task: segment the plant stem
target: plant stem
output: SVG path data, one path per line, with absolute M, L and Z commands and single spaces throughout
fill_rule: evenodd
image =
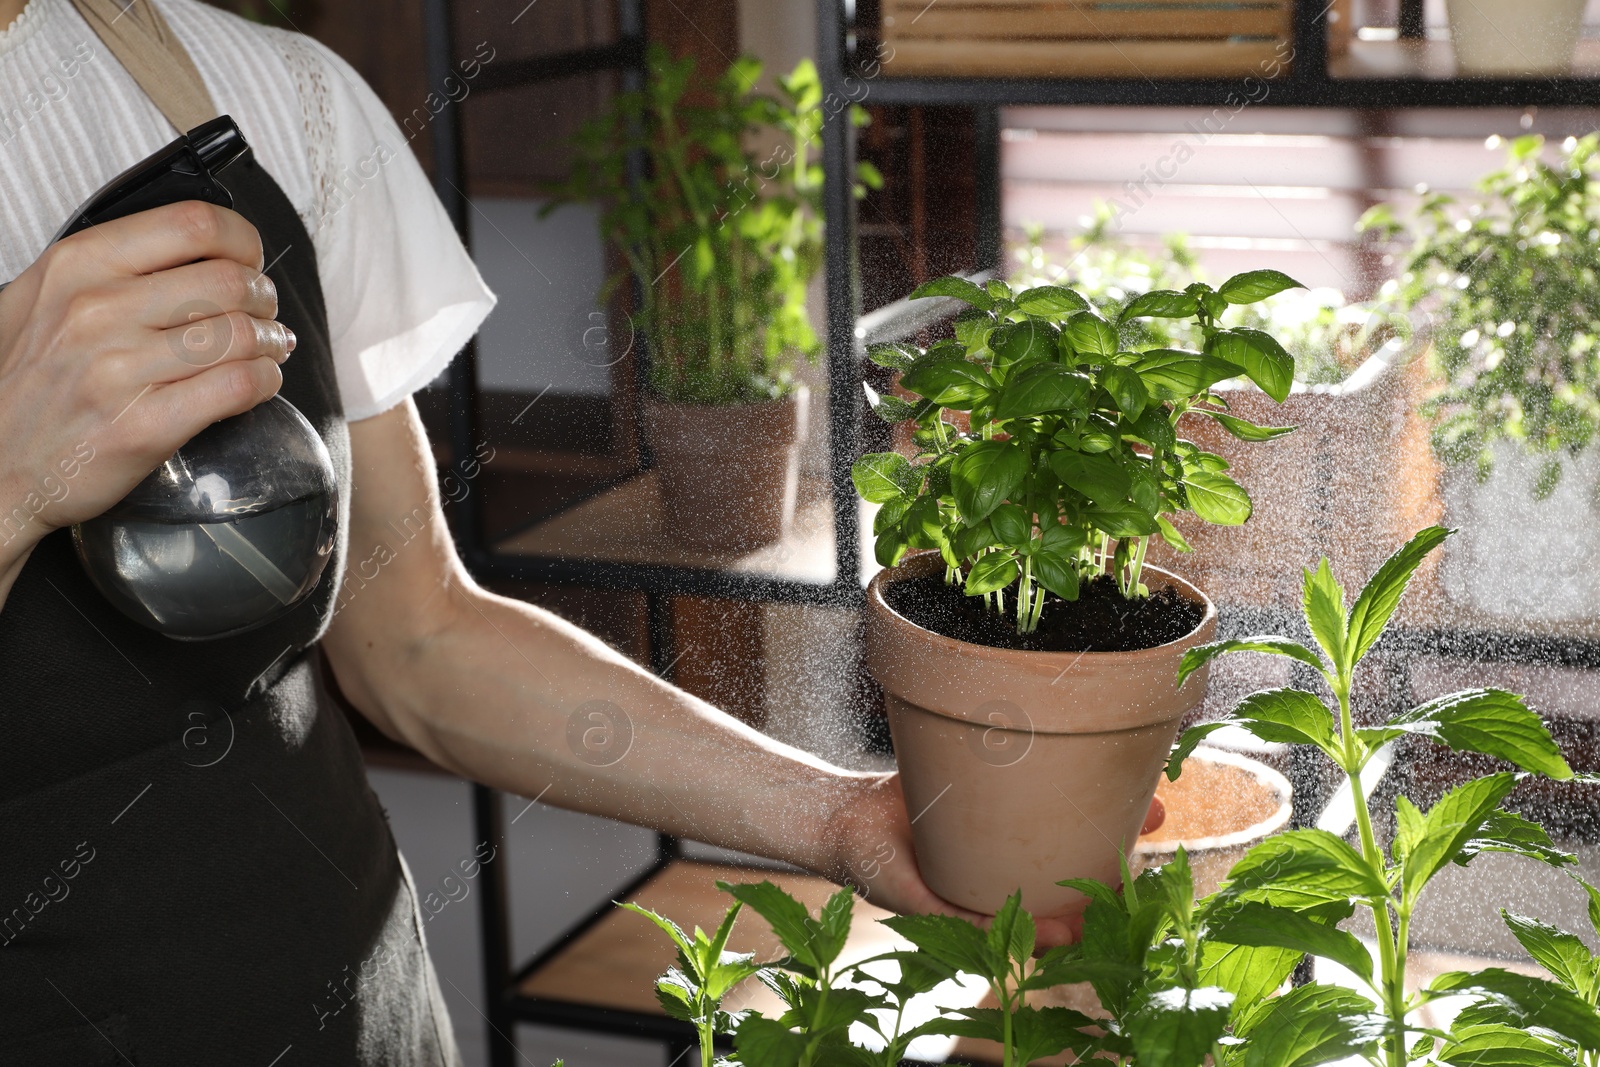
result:
M 1380 956 L 1381 983 L 1385 1009 L 1393 1029 L 1386 1041 L 1387 1067 L 1406 1067 L 1407 1059 L 1404 1025 L 1406 1014 L 1405 985 L 1406 940 L 1409 933 L 1406 917 L 1401 916 L 1400 941 L 1397 945 L 1390 910 L 1393 900 L 1387 895 L 1380 899 L 1369 900 L 1368 904 L 1373 914 Z M 1387 871 L 1385 856 L 1377 844 L 1363 782 L 1363 771 L 1371 755 L 1358 758 L 1349 697 L 1349 680 L 1342 678 L 1336 690 L 1339 706 L 1344 768 L 1350 778 L 1363 859 L 1381 881 L 1386 881 Z

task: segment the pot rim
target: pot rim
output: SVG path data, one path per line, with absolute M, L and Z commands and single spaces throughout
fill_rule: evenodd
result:
M 1077 652 L 1012 649 L 963 641 L 924 627 L 902 615 L 890 606 L 883 594 L 883 586 L 889 583 L 924 576 L 921 572 L 933 570 L 931 563 L 935 561 L 942 566 L 943 561 L 938 552 L 929 550 L 910 555 L 895 567 L 882 569 L 870 581 L 867 592 L 870 607 L 896 623 L 916 631 L 920 640 L 947 651 L 964 650 L 1010 656 L 1038 657 L 1034 662 L 1049 662 L 1049 658 L 1070 659 L 1075 663 L 1085 661 L 1089 664 L 1127 663 L 1170 656 L 1175 646 L 1189 642 L 1218 617 L 1216 606 L 1202 590 L 1177 574 L 1152 565 L 1146 565 L 1143 571 L 1158 574 L 1205 608 L 1202 618 L 1190 631 L 1170 641 L 1140 649 L 1119 651 Z
M 1283 829 L 1292 817 L 1293 805 L 1293 791 L 1291 783 L 1282 773 L 1258 760 L 1207 745 L 1196 746 L 1190 757 L 1235 767 L 1246 771 L 1278 795 L 1279 801 L 1277 808 L 1271 815 L 1249 827 L 1228 833 L 1204 837 L 1181 838 L 1167 842 L 1137 842 L 1133 851 L 1134 855 L 1149 857 L 1175 854 L 1180 845 L 1189 853 L 1240 847 L 1273 835 Z

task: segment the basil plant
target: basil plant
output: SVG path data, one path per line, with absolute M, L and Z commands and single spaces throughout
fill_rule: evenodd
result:
M 954 276 L 930 281 L 911 295 L 954 297 L 970 306 L 954 318 L 954 336 L 924 350 L 909 344 L 872 345 L 867 354 L 877 364 L 901 372 L 900 386 L 910 397 L 868 395 L 878 416 L 891 423 L 911 423 L 914 458 L 891 452 L 865 455 L 852 470 L 862 498 L 881 506 L 874 523 L 877 562 L 894 567 L 910 549 L 939 550 L 947 577 L 998 612 L 1014 612 L 1017 633 L 1035 632 L 1049 591 L 1071 602 L 1085 580 L 1110 574 L 1126 598 L 1147 594 L 1141 574 L 1150 537 L 1159 536 L 1180 552 L 1190 549 L 1168 516 L 1188 510 L 1214 525 L 1241 525 L 1251 516 L 1251 497 L 1227 473 L 1228 461 L 1180 437 L 1180 422 L 1186 415 L 1213 419 L 1235 437 L 1252 442 L 1271 440 L 1294 428 L 1258 426 L 1228 413 L 1226 399 L 1211 388 L 1224 380 L 1246 376 L 1279 403 L 1288 395 L 1294 376 L 1294 358 L 1269 333 L 1222 323 L 1229 307 L 1254 303 L 1300 284 L 1276 270 L 1239 273 L 1214 289 L 1203 283 L 1138 295 L 1107 316 L 1072 289 L 1047 284 L 1019 291 L 999 280 L 982 286 Z M 1192 319 L 1202 351 L 1138 346 L 1139 319 Z

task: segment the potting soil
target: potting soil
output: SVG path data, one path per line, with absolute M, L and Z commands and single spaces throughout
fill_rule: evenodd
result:
M 959 585 L 948 585 L 939 575 L 932 575 L 886 584 L 884 596 L 891 609 L 921 627 L 958 640 L 991 647 L 1030 651 L 1075 652 L 1130 651 L 1157 646 L 1183 637 L 1193 631 L 1204 618 L 1204 606 L 1169 587 L 1154 590 L 1148 597 L 1124 599 L 1114 580 L 1103 575 L 1083 584 L 1077 601 L 1067 601 L 1047 591 L 1041 620 L 1035 633 L 1024 635 L 1015 633 L 1015 602 L 1008 594 L 1005 613 L 992 612 L 981 597 L 967 596 Z

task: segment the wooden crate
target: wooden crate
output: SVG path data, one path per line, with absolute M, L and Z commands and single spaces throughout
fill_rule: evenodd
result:
M 888 74 L 938 76 L 1218 77 L 1254 75 L 1261 78 L 1280 76 L 1289 68 L 1292 0 L 904 0 L 882 0 L 885 70 Z

